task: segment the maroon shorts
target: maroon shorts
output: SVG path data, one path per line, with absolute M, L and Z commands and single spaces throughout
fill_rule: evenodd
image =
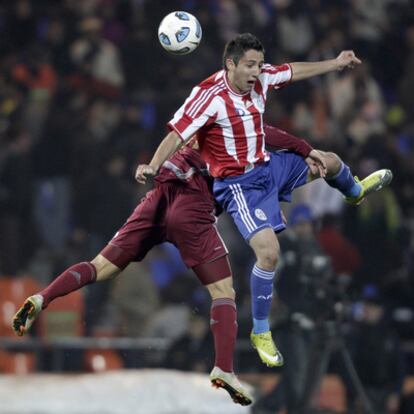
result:
M 227 249 L 216 228 L 216 218 L 213 213 L 214 209 L 214 203 L 212 198 L 195 190 L 175 184 L 163 183 L 148 193 L 114 237 L 101 253 L 105 257 L 119 268 L 124 269 L 130 261 L 141 261 L 145 256 L 155 245 L 168 241 L 174 244 L 178 249 L 185 264 L 191 268 L 200 264 L 210 262 L 227 254 Z

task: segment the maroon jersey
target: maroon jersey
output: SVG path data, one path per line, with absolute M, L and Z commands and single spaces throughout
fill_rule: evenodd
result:
M 156 183 L 175 182 L 179 182 L 190 188 L 208 192 L 210 184 L 210 178 L 207 170 L 206 165 L 202 159 L 198 150 L 194 149 L 189 146 L 185 146 L 168 159 L 161 167 L 159 173 L 155 179 Z
M 311 145 L 304 140 L 299 138 L 273 126 L 265 125 L 264 129 L 265 133 L 265 142 L 266 146 L 272 149 L 277 150 L 281 150 L 285 149 L 296 153 L 304 158 L 308 157 L 313 148 Z

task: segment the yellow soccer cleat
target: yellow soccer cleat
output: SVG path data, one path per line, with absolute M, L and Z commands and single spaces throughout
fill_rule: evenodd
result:
M 284 362 L 282 355 L 277 348 L 272 338 L 272 335 L 270 331 L 264 332 L 266 333 L 254 334 L 252 330 L 250 337 L 253 348 L 256 349 L 263 363 L 270 367 L 282 366 Z
M 251 405 L 252 401 L 252 397 L 248 395 L 246 391 L 239 381 L 236 375 L 232 372 L 225 372 L 218 367 L 216 365 L 210 373 L 210 380 L 212 384 L 215 388 L 222 388 L 227 391 L 234 402 L 243 406 Z
M 12 327 L 17 336 L 21 336 L 25 335 L 39 315 L 42 310 L 43 301 L 43 297 L 39 294 L 28 297 L 22 307 L 18 310 L 13 319 Z
M 390 183 L 393 177 L 392 171 L 388 169 L 383 169 L 374 172 L 362 180 L 361 181 L 355 176 L 355 180 L 361 185 L 362 189 L 361 193 L 356 197 L 345 197 L 345 201 L 350 204 L 354 205 L 358 205 L 362 203 L 366 196 L 373 192 L 379 191 Z

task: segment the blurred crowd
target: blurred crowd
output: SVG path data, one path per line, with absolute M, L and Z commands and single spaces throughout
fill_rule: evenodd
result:
M 345 49 L 353 49 L 364 64 L 354 70 L 335 73 L 298 83 L 269 95 L 266 121 L 306 139 L 316 148 L 337 152 L 361 178 L 379 168 L 391 168 L 395 175 L 391 186 L 371 196 L 358 208 L 345 206 L 340 196 L 321 180 L 297 192 L 294 202 L 308 205 L 317 243 L 332 268 L 334 284 L 340 284 L 353 315 L 358 315 L 358 305 L 374 290 L 387 320 L 402 340 L 414 339 L 410 325 L 414 309 L 414 117 L 414 9 L 410 0 L 72 0 L 18 0 L 0 3 L 0 279 L 30 275 L 42 286 L 71 263 L 92 258 L 105 245 L 149 187 L 137 186 L 132 177 L 137 163 L 147 161 L 167 130 L 165 125 L 194 85 L 221 67 L 221 52 L 226 41 L 239 32 L 253 32 L 264 42 L 267 63 L 330 59 Z M 86 295 L 87 334 L 106 326 L 118 335 L 179 337 L 187 332 L 196 337 L 208 331 L 196 317 L 208 313 L 209 299 L 192 274 L 182 265 L 177 251 L 166 244 L 150 253 L 144 262 L 114 282 L 88 288 Z M 204 31 L 200 47 L 189 56 L 173 57 L 159 46 L 156 28 L 164 15 L 174 10 L 185 10 L 197 16 Z M 253 258 L 248 248 L 226 217 L 220 218 L 220 230 L 230 250 L 239 305 L 240 335 L 249 334 L 248 278 Z

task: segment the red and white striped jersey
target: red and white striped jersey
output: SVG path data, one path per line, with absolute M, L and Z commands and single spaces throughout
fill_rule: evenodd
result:
M 290 64 L 277 66 L 265 64 L 252 90 L 244 94 L 240 94 L 232 90 L 228 82 L 226 72 L 222 70 L 214 74 L 193 88 L 190 95 L 168 124 L 171 129 L 175 130 L 184 141 L 188 141 L 193 135 L 197 134 L 201 155 L 206 163 L 210 173 L 214 177 L 224 177 L 244 174 L 256 164 L 269 160 L 269 154 L 265 151 L 263 116 L 265 108 L 266 95 L 269 88 L 281 88 L 290 82 L 292 75 Z

